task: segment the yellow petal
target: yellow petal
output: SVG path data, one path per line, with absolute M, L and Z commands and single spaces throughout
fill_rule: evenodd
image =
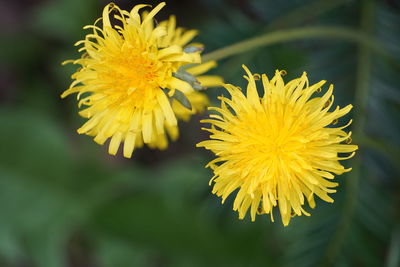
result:
M 121 132 L 117 132 L 112 136 L 109 147 L 109 154 L 114 155 L 116 155 L 117 152 L 121 142 L 122 134 Z
M 214 75 L 205 75 L 197 77 L 197 80 L 200 82 L 201 86 L 206 87 L 213 87 L 222 86 L 224 81 L 222 78 L 222 77 Z

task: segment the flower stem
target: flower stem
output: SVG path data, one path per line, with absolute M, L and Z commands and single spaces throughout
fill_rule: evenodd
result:
M 348 176 L 346 182 L 346 193 L 344 206 L 339 223 L 331 241 L 328 245 L 325 256 L 323 259 L 323 266 L 332 266 L 348 235 L 354 218 L 354 214 L 357 207 L 359 186 L 359 179 L 361 175 L 361 159 L 363 150 L 362 149 L 358 152 L 358 156 L 353 159 L 352 164 L 353 170 Z M 362 137 L 364 133 L 368 103 L 370 79 L 372 63 L 371 58 L 371 47 L 363 43 L 359 43 L 358 60 L 358 65 L 356 77 L 355 105 L 353 130 L 355 136 Z M 374 17 L 374 2 L 369 0 L 364 0 L 363 3 L 361 13 L 361 29 L 367 37 L 371 33 Z
M 267 33 L 263 35 L 239 42 L 235 44 L 227 46 L 207 54 L 203 56 L 203 62 L 214 60 L 220 60 L 235 55 L 249 51 L 259 47 L 270 45 L 282 42 L 304 39 L 319 38 L 334 39 L 338 39 L 355 42 L 376 52 L 388 58 L 389 56 L 379 43 L 378 41 L 361 32 L 343 27 L 319 26 L 312 26 L 308 27 L 305 27 L 286 30 L 279 30 Z

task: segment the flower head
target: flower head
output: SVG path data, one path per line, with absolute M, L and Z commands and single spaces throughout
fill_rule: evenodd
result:
M 124 142 L 123 153 L 125 157 L 131 157 L 134 148 L 146 144 L 153 148 L 166 148 L 168 143 L 166 133 L 174 140 L 178 135 L 177 119 L 189 119 L 192 114 L 202 111 L 208 103 L 207 97 L 199 91 L 203 87 L 221 85 L 222 79 L 216 76 L 198 76 L 216 65 L 215 61 L 201 64 L 202 44 L 188 44 L 198 31 L 177 28 L 174 15 L 154 26 L 153 18 L 166 3 L 161 3 L 149 12 L 138 12 L 147 5 L 135 5 L 130 12 L 121 9 L 112 3 L 105 7 L 101 18 L 92 25 L 88 25 L 83 29 L 91 29 L 92 33 L 86 35 L 85 39 L 75 45 L 83 45 L 78 52 L 84 52 L 81 58 L 64 62 L 77 64 L 82 67 L 71 76 L 74 80 L 69 88 L 62 94 L 62 98 L 73 93 L 78 93 L 79 107 L 83 107 L 79 114 L 88 120 L 77 132 L 93 136 L 96 143 L 103 144 L 110 138 L 109 153 L 116 154 L 121 143 Z M 110 17 L 112 13 L 116 23 L 112 24 Z M 95 25 L 102 20 L 102 27 Z
M 261 98 L 258 93 L 255 79 L 261 78 L 258 74 L 253 76 L 247 68 L 243 66 L 247 74 L 246 78 L 248 83 L 246 96 L 239 87 L 227 84 L 225 86 L 232 98 L 220 97 L 221 107 L 210 108 L 219 113 L 210 115 L 210 119 L 202 121 L 211 124 L 211 129 L 204 129 L 211 133 L 210 139 L 197 144 L 210 150 L 218 157 L 206 165 L 213 169 L 214 175 L 210 182 L 214 182 L 213 193 L 221 197 L 223 202 L 233 192 L 238 189 L 233 207 L 239 214 L 239 218 L 243 219 L 250 208 L 251 221 L 255 221 L 256 214 L 270 214 L 273 222 L 272 212 L 274 207 L 279 207 L 283 225 L 288 225 L 292 215 L 310 215 L 302 208 L 306 199 L 311 208 L 315 207 L 314 195 L 329 203 L 334 201 L 327 193 L 334 193 L 337 183 L 333 182 L 334 174 L 338 175 L 351 170 L 343 167 L 338 161 L 351 158 L 358 146 L 349 144 L 351 133 L 343 131 L 351 122 L 339 127 L 331 126 L 336 124 L 339 118 L 345 115 L 351 110 L 352 106 L 331 108 L 333 104 L 333 84 L 323 95 L 312 97 L 314 93 L 320 92 L 325 80 L 310 86 L 306 74 L 285 84 L 282 78 L 284 71 L 276 71 L 275 75 L 270 81 L 264 73 L 261 77 L 264 93 Z M 340 158 L 340 153 L 350 153 Z

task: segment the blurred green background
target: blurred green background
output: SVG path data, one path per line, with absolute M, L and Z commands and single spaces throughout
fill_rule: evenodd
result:
M 73 44 L 86 34 L 82 27 L 95 21 L 108 1 L 90 0 L 19 0 L 0 2 L 0 102 L 0 267 L 62 267 L 193 266 L 400 266 L 400 182 L 399 178 L 400 96 L 400 1 L 302 0 L 269 1 L 257 0 L 215 0 L 169 1 L 157 18 L 161 20 L 176 13 L 179 26 L 200 29 L 201 33 L 197 40 L 206 44 L 206 53 L 233 43 L 273 31 L 313 25 L 348 27 L 376 39 L 387 55 L 383 57 L 363 44 L 328 38 L 316 38 L 275 44 L 222 60 L 213 73 L 223 76 L 227 82 L 243 85 L 241 64 L 246 63 L 253 72 L 272 74 L 276 68 L 288 70 L 287 80 L 298 76 L 306 70 L 312 83 L 323 79 L 335 84 L 335 100 L 339 105 L 354 104 L 354 142 L 361 147 L 356 158 L 344 164 L 355 167 L 352 172 L 335 178 L 341 184 L 332 205 L 319 200 L 311 217 L 295 217 L 286 229 L 276 217 L 276 223 L 270 222 L 269 216 L 261 216 L 252 224 L 248 218 L 240 222 L 232 208 L 232 197 L 223 206 L 207 185 L 212 173 L 203 167 L 213 156 L 194 145 L 208 136 L 200 130 L 199 115 L 187 123 L 181 123 L 181 138 L 166 151 L 138 150 L 132 159 L 109 156 L 106 147 L 95 144 L 90 137 L 77 135 L 76 130 L 84 120 L 78 117 L 75 97 L 61 100 L 59 96 L 70 84 L 74 66 L 60 67 L 61 61 L 79 56 Z M 147 1 L 114 1 L 126 9 Z M 221 87 L 207 91 L 214 103 L 216 96 L 225 93 Z

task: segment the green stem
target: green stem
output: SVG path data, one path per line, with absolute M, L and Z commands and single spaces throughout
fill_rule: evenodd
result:
M 387 158 L 392 163 L 394 167 L 400 170 L 400 152 L 394 144 L 392 144 L 386 140 L 382 140 L 377 138 L 377 137 L 372 138 L 368 136 L 361 134 L 362 135 L 353 134 L 352 136 L 355 143 L 364 148 L 369 148 L 379 153 L 383 156 Z
M 361 175 L 361 165 L 362 149 L 352 162 L 353 171 L 348 176 L 346 182 L 346 195 L 342 215 L 335 233 L 331 241 L 328 245 L 326 253 L 324 258 L 323 265 L 332 266 L 349 233 L 354 214 L 357 207 L 357 202 L 359 187 L 359 179 Z M 358 64 L 356 80 L 354 123 L 353 130 L 355 135 L 362 138 L 366 122 L 366 114 L 368 102 L 369 89 L 371 69 L 371 47 L 363 43 L 359 43 Z M 364 33 L 366 37 L 370 34 L 373 23 L 374 5 L 373 1 L 368 0 L 364 0 L 361 15 L 361 29 Z
M 397 227 L 392 233 L 391 237 L 391 241 L 388 254 L 387 262 L 386 266 L 389 267 L 395 267 L 400 265 L 400 252 L 399 254 L 400 248 L 400 227 Z
M 317 26 L 311 26 L 309 27 L 305 27 L 286 30 L 280 30 L 267 33 L 263 35 L 233 44 L 209 53 L 203 56 L 203 61 L 220 60 L 235 55 L 249 51 L 259 47 L 270 45 L 278 43 L 303 39 L 319 38 L 334 39 L 338 39 L 355 42 L 376 52 L 388 58 L 390 58 L 388 54 L 376 40 L 361 32 L 343 27 Z

